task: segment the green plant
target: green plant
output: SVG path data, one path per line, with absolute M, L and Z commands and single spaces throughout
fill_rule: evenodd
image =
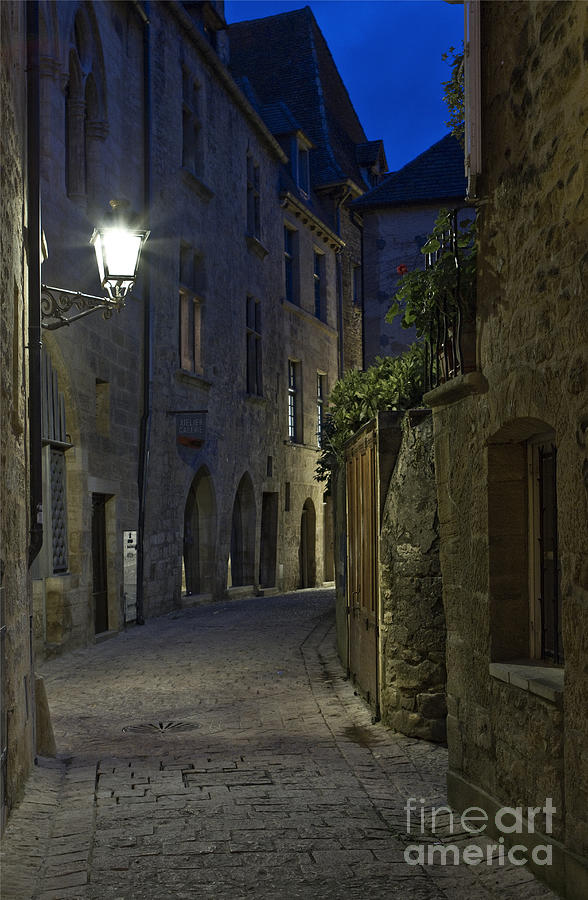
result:
M 442 83 L 443 89 L 443 99 L 449 110 L 450 116 L 446 124 L 452 134 L 464 148 L 465 122 L 464 70 L 463 42 L 461 52 L 451 46 L 448 52 L 442 54 L 442 60 L 447 62 L 451 71 L 451 77 L 446 81 Z
M 391 409 L 407 409 L 417 405 L 422 401 L 423 387 L 423 345 L 417 343 L 399 357 L 376 358 L 375 363 L 364 371 L 352 370 L 336 383 L 332 389 L 321 437 L 322 447 L 315 474 L 316 481 L 329 481 L 331 474 L 344 459 L 344 445 L 353 434 L 380 411 Z
M 453 319 L 458 309 L 465 316 L 473 309 L 475 293 L 476 269 L 475 222 L 471 220 L 463 221 L 457 227 L 453 212 L 443 209 L 439 214 L 433 229 L 421 251 L 429 257 L 427 268 L 407 271 L 405 266 L 399 266 L 397 271 L 402 272 L 392 304 L 386 316 L 388 323 L 400 315 L 403 328 L 415 327 L 417 336 L 429 338 L 437 314 Z

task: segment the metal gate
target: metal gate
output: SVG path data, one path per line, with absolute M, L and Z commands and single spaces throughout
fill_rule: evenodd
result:
M 373 708 L 375 715 L 379 717 L 378 645 L 379 631 L 379 613 L 377 567 L 378 544 L 377 539 L 378 529 L 376 427 L 374 422 L 356 438 L 347 450 L 346 461 L 347 529 L 347 595 L 349 652 L 348 664 L 351 677 L 359 691 Z

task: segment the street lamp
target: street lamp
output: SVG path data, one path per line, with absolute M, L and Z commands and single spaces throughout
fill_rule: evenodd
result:
M 94 246 L 102 286 L 107 296 L 100 297 L 69 290 L 42 285 L 41 298 L 42 317 L 54 320 L 42 323 L 44 329 L 53 330 L 69 324 L 98 310 L 102 310 L 104 318 L 110 318 L 114 310 L 120 310 L 124 307 L 126 297 L 135 283 L 141 251 L 150 232 L 139 226 L 128 210 L 128 202 L 112 200 L 110 204 L 111 208 L 103 223 L 94 229 L 90 242 Z M 68 318 L 65 314 L 74 306 L 81 311 L 77 314 Z

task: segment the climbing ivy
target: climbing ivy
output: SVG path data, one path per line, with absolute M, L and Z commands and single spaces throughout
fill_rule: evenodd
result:
M 446 124 L 452 134 L 464 148 L 465 122 L 464 66 L 463 42 L 462 49 L 458 50 L 451 46 L 448 52 L 442 54 L 442 60 L 448 63 L 451 71 L 451 77 L 446 81 L 441 83 L 443 87 L 443 99 L 448 108 L 450 116 Z

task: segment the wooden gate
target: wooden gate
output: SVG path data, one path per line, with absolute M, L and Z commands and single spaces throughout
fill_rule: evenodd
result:
M 347 520 L 347 595 L 349 651 L 348 662 L 351 677 L 359 691 L 373 708 L 375 715 L 379 717 L 378 644 L 379 632 L 379 612 L 377 566 L 378 544 L 377 462 L 376 445 L 377 433 L 375 423 L 371 423 L 357 437 L 347 450 L 346 464 Z

